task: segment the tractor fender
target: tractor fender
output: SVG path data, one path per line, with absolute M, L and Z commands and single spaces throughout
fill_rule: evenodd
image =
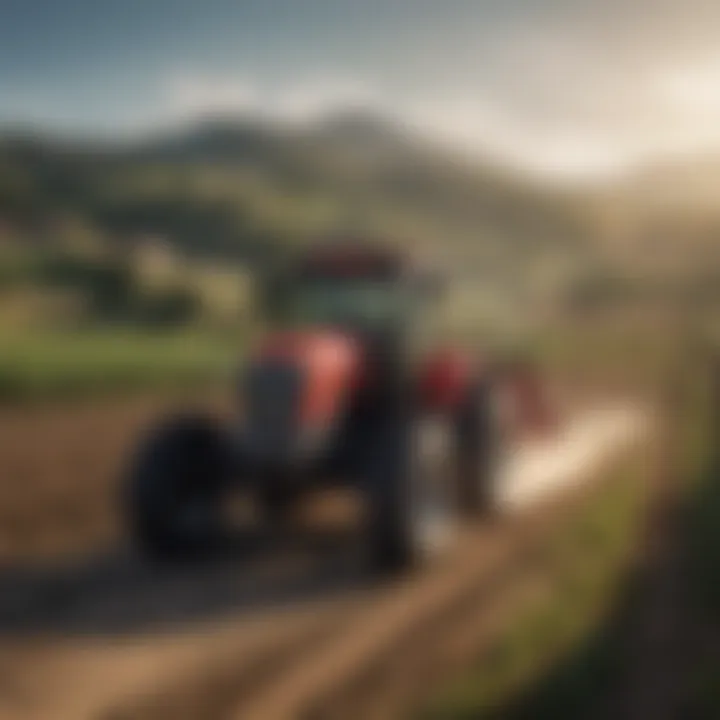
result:
M 421 367 L 419 383 L 420 399 L 422 406 L 432 411 L 445 412 L 455 410 L 464 402 L 482 370 L 478 370 L 477 361 L 467 353 L 457 350 L 447 349 L 435 352 L 427 358 Z

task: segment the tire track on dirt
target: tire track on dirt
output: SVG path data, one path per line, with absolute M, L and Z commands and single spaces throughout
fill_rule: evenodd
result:
M 400 711 L 418 698 L 418 689 L 434 687 L 438 677 L 467 660 L 500 612 L 506 613 L 512 610 L 508 601 L 514 586 L 527 583 L 529 569 L 537 565 L 536 544 L 560 518 L 567 515 L 582 502 L 585 493 L 576 493 L 573 498 L 564 498 L 541 509 L 519 514 L 510 521 L 485 532 L 471 532 L 463 537 L 461 549 L 444 570 L 425 580 L 401 589 L 386 601 L 368 609 L 350 631 L 306 658 L 303 666 L 293 668 L 287 676 L 273 678 L 272 687 L 259 688 L 254 696 L 238 703 L 232 718 L 254 718 L 327 720 L 341 718 L 398 717 Z
M 106 720 L 151 720 L 159 718 L 172 718 L 176 720 L 191 720 L 202 717 L 219 718 L 241 696 L 251 693 L 255 687 L 268 685 L 274 678 L 282 675 L 294 663 L 302 661 L 303 657 L 328 641 L 341 630 L 348 611 L 345 607 L 329 609 L 321 615 L 315 610 L 303 620 L 295 620 L 288 625 L 279 623 L 260 642 L 250 646 L 246 642 L 241 649 L 234 647 L 223 652 L 216 650 L 210 658 L 200 660 L 180 678 L 174 677 L 168 687 L 155 687 L 143 697 L 126 702 L 105 712 Z

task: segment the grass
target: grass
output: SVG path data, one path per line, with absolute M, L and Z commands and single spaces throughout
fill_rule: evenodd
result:
M 720 408 L 716 405 L 720 397 L 720 363 L 716 363 L 705 376 L 705 382 L 697 381 L 689 419 L 684 461 L 690 484 L 690 493 L 687 516 L 687 543 L 689 600 L 695 631 L 701 646 L 695 649 L 692 660 L 692 681 L 687 717 L 720 717 L 720 689 L 717 681 L 720 676 L 720 563 L 720 450 L 717 444 L 720 428 Z
M 65 333 L 29 333 L 0 337 L 0 402 L 25 402 L 145 389 L 181 387 L 225 378 L 237 358 L 242 339 L 195 331 L 169 332 L 143 332 L 121 329 L 104 329 L 81 332 Z
M 637 518 L 641 507 L 642 467 L 634 461 L 620 470 L 603 495 L 570 521 L 557 529 L 543 550 L 548 558 L 550 590 L 542 599 L 527 607 L 510 627 L 504 628 L 490 649 L 468 673 L 443 690 L 421 717 L 436 720 L 457 720 L 512 716 L 508 708 L 531 689 L 535 690 L 531 708 L 520 702 L 513 712 L 519 716 L 532 718 L 579 717 L 578 706 L 587 696 L 588 690 L 608 672 L 605 652 L 579 653 L 570 664 L 563 661 L 577 653 L 577 649 L 601 627 L 614 598 L 636 539 Z M 553 664 L 568 668 L 565 672 L 547 674 Z
M 504 717 L 550 718 L 583 717 L 604 688 L 612 685 L 621 639 L 613 622 L 618 603 L 628 601 L 627 568 L 637 543 L 643 496 L 643 479 L 648 470 L 646 458 L 629 460 L 608 482 L 600 496 L 571 521 L 558 528 L 543 551 L 548 558 L 549 591 L 520 610 L 509 627 L 501 628 L 497 640 L 467 673 L 442 690 L 430 704 L 423 717 L 438 720 L 456 720 Z M 655 395 L 665 379 L 676 353 L 671 337 L 651 332 L 636 332 L 632 329 L 592 327 L 544 334 L 528 350 L 543 369 L 579 388 L 617 383 L 640 393 Z

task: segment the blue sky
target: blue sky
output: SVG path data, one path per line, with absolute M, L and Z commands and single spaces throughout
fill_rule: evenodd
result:
M 268 86 L 332 77 L 382 79 L 389 88 L 404 87 L 436 65 L 447 68 L 460 34 L 471 46 L 493 32 L 499 22 L 527 3 L 428 2 L 421 0 L 271 0 L 248 2 L 233 0 L 85 0 L 1 0 L 0 5 L 0 86 L 3 90 L 2 116 L 22 115 L 27 110 L 50 118 L 92 125 L 98 122 L 114 125 L 142 112 L 142 103 L 155 103 L 162 84 L 183 73 L 211 76 L 247 78 Z
M 720 148 L 720 7 L 709 0 L 448 0 L 0 0 L 0 123 L 29 123 L 82 133 L 131 133 L 190 120 L 214 112 L 250 113 L 297 120 L 351 103 L 393 114 L 469 151 L 496 155 L 548 171 L 598 171 L 664 153 Z

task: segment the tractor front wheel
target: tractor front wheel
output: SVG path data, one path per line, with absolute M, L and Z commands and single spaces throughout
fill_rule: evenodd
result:
M 201 416 L 172 418 L 150 433 L 141 447 L 131 468 L 126 487 L 126 514 L 133 538 L 145 553 L 155 558 L 178 559 L 203 553 L 218 547 L 224 536 L 220 505 L 231 465 L 228 443 L 218 424 L 210 418 Z

